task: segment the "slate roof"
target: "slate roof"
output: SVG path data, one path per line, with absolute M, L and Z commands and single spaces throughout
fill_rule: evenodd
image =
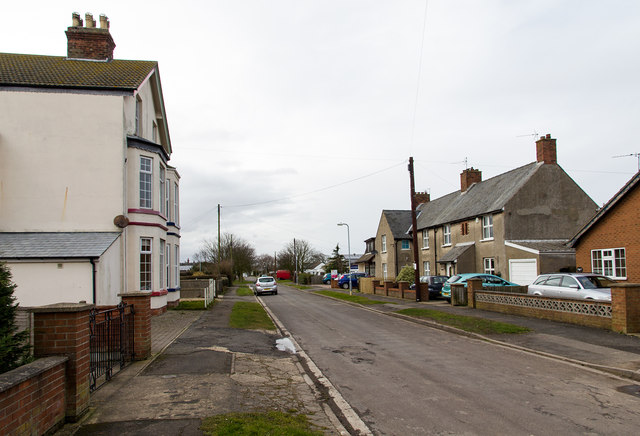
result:
M 501 210 L 506 204 L 522 187 L 543 163 L 533 162 L 524 166 L 472 185 L 465 192 L 457 191 L 423 204 L 417 220 L 417 229 L 422 229 L 455 222 Z M 410 228 L 410 222 L 406 229 Z
M 100 256 L 111 246 L 121 233 L 117 232 L 23 232 L 18 233 L 0 233 L 0 259 L 22 259 L 35 258 L 39 259 L 52 258 L 95 258 Z
M 468 250 L 474 248 L 474 243 L 470 244 L 466 244 L 462 245 L 462 244 L 457 245 L 450 250 L 436 261 L 439 263 L 454 262 L 463 254 Z
M 567 239 L 555 239 L 553 240 L 511 240 L 505 241 L 510 243 L 535 250 L 541 253 L 573 253 L 576 251 L 567 245 L 568 241 Z
M 393 239 L 395 240 L 412 239 L 412 236 L 408 232 L 408 230 L 411 226 L 411 214 L 410 210 L 383 210 L 383 215 L 385 216 L 392 233 Z
M 157 62 L 153 61 L 122 60 L 100 61 L 69 59 L 65 57 L 0 53 L 0 86 L 17 86 L 71 89 L 114 90 L 125 90 L 129 91 L 138 89 L 145 79 L 157 66 Z
M 616 206 L 616 204 L 638 185 L 640 184 L 640 170 L 598 211 L 590 221 L 586 223 L 584 227 L 569 241 L 568 246 L 575 247 L 581 237 L 605 215 Z

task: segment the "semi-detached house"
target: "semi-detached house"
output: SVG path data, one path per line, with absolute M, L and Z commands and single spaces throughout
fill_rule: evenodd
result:
M 595 213 L 597 205 L 566 173 L 556 162 L 556 140 L 547 135 L 536 141 L 536 161 L 483 181 L 479 170 L 470 167 L 461 173 L 461 189 L 419 206 L 417 222 L 420 259 L 418 265 L 421 275 L 452 275 L 457 273 L 482 272 L 500 275 L 506 279 L 519 284 L 528 284 L 540 273 L 575 269 L 575 251 L 566 245 L 569 240 Z
M 99 28 L 90 13 L 85 16 L 86 26 L 78 14 L 73 14 L 73 22 L 66 32 L 68 44 L 66 57 L 0 53 L 0 261 L 8 263 L 17 286 L 15 295 L 21 306 L 84 301 L 101 306 L 112 306 L 120 303 L 119 293 L 140 291 L 151 293 L 152 310 L 157 313 L 179 300 L 180 231 L 179 216 L 179 173 L 169 163 L 172 149 L 157 61 L 113 60 L 114 43 L 106 16 L 100 16 Z

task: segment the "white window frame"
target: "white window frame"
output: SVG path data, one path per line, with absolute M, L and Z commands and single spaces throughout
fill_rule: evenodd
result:
M 139 190 L 140 199 L 139 204 L 140 207 L 146 209 L 152 209 L 153 205 L 153 159 L 145 156 L 140 156 Z
M 423 261 L 423 275 L 425 275 L 426 276 L 431 275 L 430 268 L 430 261 Z
M 166 270 L 166 280 L 167 288 L 170 288 L 172 283 L 171 276 L 170 261 L 171 263 L 171 245 L 167 243 L 166 246 L 166 261 L 164 267 L 165 272 Z
M 444 225 L 443 226 L 443 246 L 450 246 L 451 244 L 451 228 L 450 224 L 446 224 Z
M 140 256 L 139 263 L 140 273 L 139 282 L 141 291 L 152 291 L 152 276 L 153 270 L 152 266 L 153 246 L 153 239 L 148 237 L 140 237 Z
M 429 236 L 428 229 L 424 229 L 422 233 L 422 249 L 427 250 L 425 249 L 429 249 Z
M 165 260 L 165 253 L 166 247 L 165 249 L 166 243 L 164 239 L 160 239 L 159 252 L 159 289 L 163 289 L 165 286 L 165 270 L 166 272 L 165 265 L 166 261 Z M 167 282 L 168 284 L 168 279 Z
M 483 258 L 483 263 L 484 273 L 486 274 L 490 274 L 495 275 L 495 258 L 489 257 L 485 258 Z
M 407 240 L 402 240 L 401 243 L 401 250 L 409 250 L 410 248 L 410 242 Z M 406 243 L 406 247 L 405 249 L 405 245 Z
M 387 278 L 387 264 L 385 263 L 382 264 L 383 275 L 383 279 L 386 280 Z
M 178 184 L 174 182 L 174 194 L 173 198 L 174 204 L 174 211 L 173 222 L 177 225 L 179 225 L 179 188 Z
M 173 287 L 177 289 L 180 285 L 180 258 L 179 245 L 174 245 L 174 257 L 173 262 L 174 260 L 173 266 L 174 268 Z
M 619 247 L 615 248 L 610 248 L 591 250 L 591 255 L 592 273 L 601 274 L 613 279 L 626 280 L 627 278 L 626 255 L 626 251 L 625 247 Z
M 493 215 L 485 215 L 483 216 L 482 217 L 482 231 L 483 239 L 481 240 L 493 240 L 494 238 L 493 227 Z
M 386 253 L 387 251 L 387 244 L 386 235 L 382 235 L 381 238 L 381 251 L 382 253 Z
M 166 187 L 166 170 L 165 168 L 161 163 L 159 171 L 159 193 L 160 215 L 167 217 L 168 211 L 167 204 L 168 206 L 168 200 L 166 196 L 167 192 Z

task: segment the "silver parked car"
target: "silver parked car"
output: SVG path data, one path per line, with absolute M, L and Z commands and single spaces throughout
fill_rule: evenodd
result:
M 256 295 L 260 295 L 264 293 L 271 293 L 277 296 L 277 285 L 276 281 L 273 277 L 269 276 L 262 276 L 257 279 L 255 285 L 254 292 Z
M 555 298 L 578 299 L 607 301 L 611 301 L 611 286 L 615 282 L 602 275 L 587 273 L 552 273 L 539 275 L 528 288 L 528 294 Z

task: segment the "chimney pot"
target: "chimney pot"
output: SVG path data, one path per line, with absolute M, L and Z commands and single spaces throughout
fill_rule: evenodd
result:
M 108 18 L 105 14 L 101 14 L 99 18 L 100 20 L 100 28 L 103 29 L 109 29 L 110 24 Z
M 85 15 L 86 27 L 89 28 L 95 28 L 95 21 L 92 14 L 90 13 L 86 13 Z
M 80 17 L 80 14 L 76 12 L 75 12 L 73 13 L 72 14 L 72 27 L 82 27 L 83 25 L 83 21 Z

